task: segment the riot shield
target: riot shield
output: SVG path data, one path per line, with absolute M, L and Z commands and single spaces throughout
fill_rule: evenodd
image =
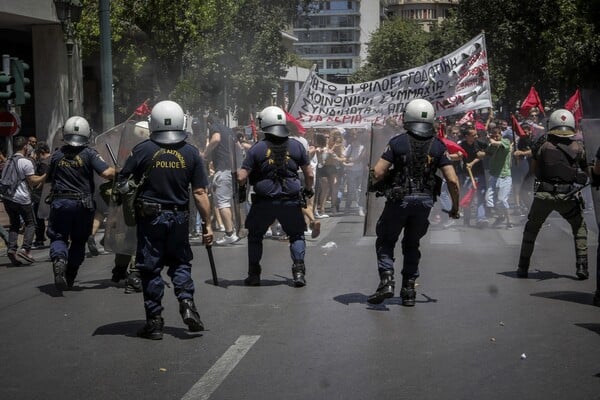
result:
M 51 192 L 52 188 L 52 183 L 47 180 L 43 185 L 40 202 L 38 210 L 37 217 L 41 219 L 48 219 L 50 212 L 50 205 L 46 203 L 46 199 Z M 50 147 L 51 153 L 55 153 L 53 152 L 60 147 L 63 143 L 62 126 L 52 136 L 52 142 Z
M 595 161 L 597 151 L 600 147 L 600 119 L 581 119 L 580 126 L 582 131 L 588 164 L 593 165 Z M 592 187 L 591 191 L 595 215 L 597 223 L 600 223 L 600 190 Z
M 118 167 L 113 159 L 116 155 L 118 151 L 121 138 L 121 134 L 124 124 L 120 124 L 99 135 L 95 139 L 95 144 L 91 147 L 96 150 L 107 164 L 116 168 Z M 106 181 L 98 175 L 94 174 L 95 189 L 94 198 L 97 211 L 105 215 L 108 211 L 108 205 L 102 198 L 98 189 L 101 184 Z
M 243 216 L 241 210 L 239 198 L 239 186 L 237 180 L 237 169 L 241 167 L 243 159 L 242 149 L 232 132 L 229 143 L 230 147 L 232 189 L 233 192 L 231 208 L 233 217 L 233 222 L 236 234 L 238 234 L 243 224 Z
M 380 158 L 387 144 L 392 137 L 404 132 L 400 127 L 386 125 L 384 126 L 373 126 L 371 129 L 371 136 L 369 154 L 369 164 L 368 168 L 371 170 Z M 377 221 L 383 210 L 386 201 L 385 197 L 377 197 L 375 193 L 367 192 L 365 220 L 363 236 L 376 236 L 375 230 Z M 368 183 L 365 183 L 365 189 Z
M 134 255 L 136 250 L 137 241 L 136 232 L 136 227 L 126 225 L 123 215 L 122 206 L 111 201 L 108 208 L 105 230 L 104 248 L 117 254 Z M 148 138 L 149 134 L 148 129 L 137 127 L 135 121 L 128 121 L 117 126 L 108 132 L 111 136 L 103 140 L 105 149 L 109 139 L 114 139 L 119 136 L 118 149 L 112 149 L 119 167 L 123 166 L 126 160 L 134 146 Z

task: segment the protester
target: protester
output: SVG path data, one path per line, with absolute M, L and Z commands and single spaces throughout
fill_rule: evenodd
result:
M 5 166 L 2 175 L 3 180 L 13 171 L 16 182 L 13 183 L 14 193 L 3 196 L 4 206 L 9 218 L 10 224 L 7 255 L 13 265 L 17 266 L 22 264 L 21 260 L 30 263 L 35 261 L 31 253 L 31 250 L 35 232 L 35 218 L 33 210 L 30 185 L 34 187 L 43 183 L 46 175 L 36 175 L 34 165 L 31 159 L 26 156 L 32 152 L 31 147 L 28 143 L 28 139 L 22 136 L 17 136 L 13 138 L 13 154 Z M 22 220 L 25 226 L 22 245 L 19 249 L 18 242 L 18 236 Z

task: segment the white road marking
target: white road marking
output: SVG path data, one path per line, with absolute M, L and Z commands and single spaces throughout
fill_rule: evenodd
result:
M 261 336 L 248 336 L 244 335 L 239 337 L 236 341 L 215 363 L 192 387 L 182 398 L 182 400 L 207 400 L 212 394 L 226 378 L 248 351 L 256 342 Z

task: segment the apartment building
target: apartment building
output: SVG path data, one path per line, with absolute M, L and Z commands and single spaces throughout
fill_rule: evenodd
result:
M 381 2 L 387 16 L 414 20 L 418 22 L 425 31 L 429 31 L 433 25 L 438 24 L 444 19 L 448 17 L 450 9 L 458 5 L 459 0 L 437 0 L 433 1 L 421 0 L 382 0 Z

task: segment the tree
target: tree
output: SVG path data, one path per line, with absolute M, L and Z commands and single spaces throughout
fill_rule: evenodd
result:
M 368 48 L 367 63 L 351 76 L 351 82 L 362 82 L 376 79 L 427 63 L 432 56 L 428 46 L 429 34 L 423 31 L 415 21 L 398 18 L 386 20 L 371 36 Z

